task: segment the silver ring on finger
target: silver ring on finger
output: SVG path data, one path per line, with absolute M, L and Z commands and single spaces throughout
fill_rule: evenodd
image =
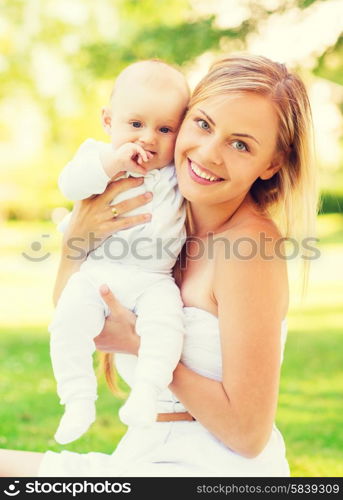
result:
M 111 206 L 111 211 L 113 215 L 113 218 L 117 218 L 119 214 L 118 210 L 115 206 Z

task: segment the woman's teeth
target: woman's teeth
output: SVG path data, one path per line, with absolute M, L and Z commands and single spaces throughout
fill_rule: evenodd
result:
M 205 180 L 216 181 L 221 180 L 221 178 L 211 176 L 204 172 L 195 164 L 191 161 L 190 164 L 191 168 L 195 174 L 202 178 L 207 179 Z

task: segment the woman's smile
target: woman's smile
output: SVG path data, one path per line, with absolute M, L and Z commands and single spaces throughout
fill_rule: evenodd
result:
M 212 172 L 196 163 L 191 158 L 187 157 L 188 167 L 189 174 L 192 179 L 200 184 L 207 185 L 218 183 L 223 181 L 224 179 L 220 177 L 215 176 Z

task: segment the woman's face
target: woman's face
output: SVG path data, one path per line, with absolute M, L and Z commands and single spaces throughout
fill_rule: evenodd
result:
M 175 156 L 176 169 L 181 193 L 191 202 L 211 205 L 229 202 L 245 195 L 258 177 L 265 179 L 272 177 L 279 167 L 278 157 L 275 153 L 278 129 L 278 118 L 272 102 L 266 97 L 256 94 L 246 92 L 208 98 L 190 109 L 180 129 L 176 143 Z

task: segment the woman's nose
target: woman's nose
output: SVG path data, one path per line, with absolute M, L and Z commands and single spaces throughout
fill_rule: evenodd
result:
M 215 137 L 212 138 L 208 138 L 205 143 L 200 146 L 200 150 L 201 160 L 205 163 L 215 165 L 217 166 L 222 164 L 223 162 L 221 155 L 219 139 L 218 141 Z

